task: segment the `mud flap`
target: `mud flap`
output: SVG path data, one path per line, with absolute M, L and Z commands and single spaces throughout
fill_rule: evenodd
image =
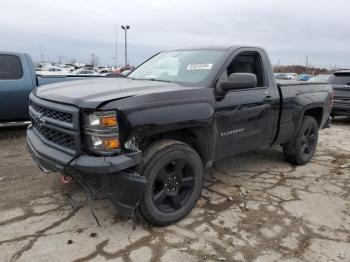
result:
M 110 179 L 108 188 L 107 193 L 112 200 L 118 212 L 122 215 L 130 217 L 133 215 L 135 210 L 139 204 L 145 190 L 147 183 L 146 177 L 142 176 L 135 172 L 126 172 L 122 171 L 110 176 L 109 175 Z

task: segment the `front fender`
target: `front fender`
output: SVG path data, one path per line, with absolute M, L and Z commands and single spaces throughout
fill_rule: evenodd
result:
M 131 129 L 130 136 L 134 135 L 136 132 L 143 137 L 155 134 L 162 132 L 197 126 L 207 126 L 212 124 L 215 111 L 210 103 L 202 102 L 200 103 L 164 106 L 145 109 L 132 112 L 125 116 Z

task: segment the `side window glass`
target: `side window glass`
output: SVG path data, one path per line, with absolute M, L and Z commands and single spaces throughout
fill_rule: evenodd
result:
M 233 73 L 248 73 L 255 74 L 257 78 L 257 81 L 258 87 L 263 87 L 265 82 L 264 81 L 263 67 L 262 60 L 259 53 L 255 52 L 251 52 L 247 51 L 248 52 L 243 52 L 234 58 L 227 68 L 226 72 L 228 76 Z
M 0 79 L 3 80 L 13 80 L 22 78 L 23 74 L 22 66 L 20 60 L 17 56 L 13 55 L 0 55 Z

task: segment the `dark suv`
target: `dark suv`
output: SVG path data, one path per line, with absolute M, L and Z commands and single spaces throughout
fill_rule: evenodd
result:
M 339 115 L 350 116 L 350 70 L 341 70 L 336 72 L 330 77 L 329 81 L 331 84 L 334 91 L 334 101 L 332 115 Z

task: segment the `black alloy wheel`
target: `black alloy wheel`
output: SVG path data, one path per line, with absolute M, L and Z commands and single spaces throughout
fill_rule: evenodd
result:
M 144 158 L 141 173 L 147 177 L 147 186 L 139 206 L 139 212 L 142 218 L 152 225 L 163 226 L 176 222 L 186 216 L 192 209 L 200 196 L 201 191 L 203 184 L 203 167 L 201 159 L 195 150 L 187 144 L 176 140 L 161 140 L 153 143 L 144 150 Z
M 175 211 L 179 209 L 184 205 L 191 195 L 193 191 L 195 184 L 195 176 L 192 168 L 185 158 L 179 158 L 165 163 L 159 171 L 154 181 L 152 188 L 152 200 L 157 209 L 161 211 L 166 213 L 170 213 Z
M 315 147 L 317 143 L 316 137 L 316 133 L 317 131 L 314 126 L 309 126 L 305 131 L 302 138 L 301 143 L 301 150 L 303 154 L 307 156 L 308 155 L 313 154 Z
M 299 129 L 295 137 L 292 141 L 288 143 L 283 145 L 283 149 L 286 160 L 294 164 L 302 165 L 310 161 L 314 154 L 315 153 L 318 141 L 318 133 L 319 127 L 317 122 L 314 117 L 306 116 L 303 120 Z

